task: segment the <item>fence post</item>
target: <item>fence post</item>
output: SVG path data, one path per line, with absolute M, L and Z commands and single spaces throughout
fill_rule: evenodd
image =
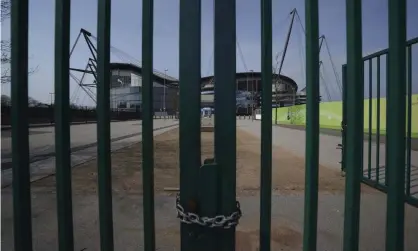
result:
M 341 152 L 342 156 L 341 161 L 341 168 L 342 174 L 344 174 L 346 169 L 346 152 L 347 132 L 347 65 L 343 65 L 342 68 L 342 98 L 343 98 L 342 102 L 342 106 L 343 112 L 342 110 L 343 115 L 341 124 L 342 136 L 342 143 Z
M 345 147 L 347 152 L 346 173 L 345 206 L 343 251 L 357 251 L 359 247 L 360 185 L 363 169 L 363 135 L 364 127 L 363 123 L 364 119 L 364 78 L 362 52 L 362 7 L 361 0 L 346 0 L 347 37 L 347 143 Z
M 260 251 L 270 251 L 271 247 L 271 207 L 272 167 L 272 86 L 272 4 L 272 0 L 261 0 L 261 52 L 262 86 L 261 129 L 261 154 L 260 207 Z
M 411 187 L 411 148 L 412 126 L 412 72 L 412 45 L 407 46 L 407 57 L 408 61 L 407 68 L 407 120 L 407 132 L 406 153 L 407 153 L 406 158 L 406 196 L 410 196 L 412 194 L 410 193 Z
M 307 101 L 306 108 L 307 112 L 306 117 L 306 137 L 305 180 L 304 224 L 303 247 L 303 251 L 315 251 L 317 247 L 317 225 L 318 203 L 318 184 L 319 150 L 319 95 L 320 97 L 319 80 L 319 28 L 318 5 L 318 0 L 305 0 L 305 7 L 306 39 L 306 73 Z M 294 110 L 294 105 L 291 110 Z
M 71 149 L 70 134 L 70 125 L 71 121 L 70 108 L 70 83 L 69 79 L 70 67 L 70 19 L 71 0 L 56 1 L 55 24 L 55 100 L 54 104 L 55 116 L 55 136 L 56 158 L 55 157 L 56 177 L 57 207 L 58 223 L 58 232 L 59 250 L 62 251 L 66 250 L 70 251 L 74 251 L 73 221 L 72 208 L 72 197 L 71 178 L 72 174 L 71 167 L 71 152 L 67 149 Z
M 405 173 L 405 162 L 406 110 L 406 99 L 405 95 L 406 91 L 406 55 L 405 51 L 406 45 L 406 0 L 389 0 L 388 6 L 389 14 L 389 50 L 388 55 L 390 56 L 389 65 L 389 78 L 387 94 L 387 144 L 388 148 L 386 162 L 386 167 L 390 178 L 388 189 L 387 206 L 386 251 L 404 251 L 404 223 Z
M 372 165 L 372 132 L 373 108 L 372 91 L 373 87 L 372 83 L 373 77 L 373 73 L 372 69 L 373 65 L 373 57 L 368 60 L 369 79 L 368 77 L 369 83 L 368 87 L 369 91 L 368 96 L 369 96 L 368 109 L 369 114 L 368 115 L 368 128 L 369 126 L 368 133 L 368 158 L 367 175 L 368 179 L 371 179 Z
M 154 152 L 153 129 L 153 46 L 154 0 L 142 0 L 142 60 L 143 64 L 142 69 L 143 86 L 142 93 L 143 115 L 142 124 L 142 162 L 143 196 L 143 210 L 144 232 L 144 251 L 155 251 L 155 223 L 154 200 Z
M 381 70 L 380 56 L 378 56 L 377 59 L 377 67 L 376 94 L 376 100 L 377 98 L 376 105 L 376 184 L 379 184 L 380 166 L 380 88 Z
M 214 0 L 214 77 L 216 81 L 215 96 L 215 157 L 216 163 L 219 167 L 218 181 L 219 183 L 218 192 L 219 190 L 218 201 L 219 213 L 223 215 L 229 215 L 235 211 L 237 207 L 236 200 L 236 99 L 236 0 Z M 235 226 L 229 229 L 222 230 L 221 241 L 222 244 L 218 250 L 235 250 Z M 244 119 L 247 119 L 245 114 Z
M 28 251 L 32 250 L 32 227 L 30 178 L 29 145 L 28 101 L 28 23 L 29 5 L 28 0 L 12 0 L 11 3 L 11 98 L 12 105 L 11 109 L 12 121 L 12 159 L 13 213 L 14 249 L 17 251 Z
M 111 173 L 111 167 L 110 118 L 110 48 L 111 0 L 98 0 L 98 13 L 97 18 L 98 22 L 97 47 L 97 123 L 97 155 L 98 177 L 99 214 L 100 228 L 100 247 L 102 251 L 106 250 L 111 251 L 114 249 L 113 232 L 112 196 Z
M 201 145 L 200 136 L 200 93 L 201 69 L 201 0 L 180 0 L 179 49 L 179 78 L 180 116 L 179 120 L 180 154 L 180 204 L 184 206 L 186 211 L 190 212 L 195 210 L 192 206 L 197 203 L 198 195 L 197 191 L 198 183 L 199 167 L 201 163 L 201 156 L 200 149 Z M 194 224 L 190 225 L 181 223 L 181 250 L 188 251 L 200 250 L 196 242 L 196 235 L 199 227 Z

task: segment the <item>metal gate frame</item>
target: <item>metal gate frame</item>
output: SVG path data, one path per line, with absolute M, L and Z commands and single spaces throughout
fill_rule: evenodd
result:
M 203 180 L 200 171 L 200 104 L 201 0 L 180 0 L 180 113 L 180 142 L 181 196 L 179 202 L 188 213 L 193 211 L 199 216 L 228 215 L 237 210 L 235 187 L 236 156 L 235 85 L 236 6 L 235 0 L 215 0 L 215 50 L 216 106 L 223 106 L 216 112 L 215 137 L 215 157 L 210 171 L 206 168 L 201 168 L 210 178 Z M 32 239 L 28 119 L 24 116 L 28 110 L 28 28 L 29 0 L 11 0 L 11 56 L 13 183 L 14 246 L 16 251 L 32 251 Z M 406 18 L 406 0 L 389 0 L 389 61 L 387 144 L 390 150 L 386 162 L 388 174 L 391 178 L 388 187 L 386 251 L 404 251 L 404 169 L 398 166 L 405 166 L 405 106 L 406 76 L 405 72 Z M 361 0 L 346 0 L 347 34 L 347 101 L 346 116 L 347 122 L 346 159 L 345 163 L 346 175 L 344 233 L 343 251 L 357 251 L 359 244 L 360 184 L 362 175 L 363 133 L 363 78 Z M 71 186 L 69 102 L 70 0 L 56 0 L 55 25 L 55 87 L 56 173 L 59 251 L 74 250 Z M 97 91 L 98 176 L 100 243 L 101 251 L 114 250 L 111 181 L 109 88 L 110 82 L 110 42 L 111 0 L 98 0 Z M 318 0 L 305 0 L 307 79 L 306 163 L 303 250 L 315 251 L 317 244 L 319 117 L 319 53 Z M 260 251 L 270 251 L 271 224 L 272 126 L 272 95 L 270 86 L 272 82 L 272 0 L 261 0 L 261 45 L 263 98 L 262 105 L 260 226 Z M 145 251 L 155 250 L 155 232 L 153 166 L 152 66 L 153 62 L 153 0 L 143 0 L 142 18 L 143 104 L 143 190 Z M 181 223 L 181 251 L 205 250 L 207 243 L 216 243 L 218 250 L 235 250 L 235 225 L 227 229 L 208 228 Z M 199 182 L 215 181 L 216 185 L 208 186 L 205 191 Z
M 381 85 L 381 59 L 384 58 L 387 70 L 389 65 L 388 57 L 389 53 L 389 49 L 384 49 L 366 56 L 362 59 L 364 63 L 368 63 L 368 94 L 369 92 L 368 101 L 368 130 L 367 134 L 368 152 L 367 161 L 368 159 L 367 171 L 361 164 L 362 176 L 362 182 L 383 192 L 387 193 L 389 177 L 387 168 L 380 166 L 380 151 L 379 147 L 376 148 L 375 167 L 372 167 L 372 149 L 373 141 L 372 137 L 373 133 L 372 127 L 373 123 L 373 80 L 376 76 L 376 128 L 375 137 L 376 145 L 380 144 L 382 135 L 381 126 L 381 107 L 380 103 Z M 405 162 L 406 160 L 405 171 L 405 192 L 404 194 L 405 202 L 415 207 L 418 207 L 418 197 L 414 197 L 411 193 L 411 188 L 413 185 L 411 181 L 412 174 L 411 169 L 411 154 L 412 124 L 412 46 L 418 43 L 418 37 L 406 41 L 405 45 L 406 51 L 406 69 L 405 73 L 406 79 L 406 89 L 407 96 L 405 109 L 406 111 L 406 137 L 405 141 L 406 153 Z M 347 65 L 342 65 L 343 85 L 343 111 L 342 134 L 342 146 L 346 146 L 347 138 L 347 124 L 345 123 L 347 115 L 347 109 L 349 102 L 346 91 L 347 87 Z M 347 160 L 346 150 L 342 147 L 342 170 L 345 170 L 345 164 Z M 390 81 L 388 72 L 386 69 L 386 86 Z M 388 144 L 386 144 L 386 152 L 391 151 L 393 148 Z M 373 65 L 376 65 L 376 72 L 373 71 Z M 380 172 L 384 169 L 384 173 Z

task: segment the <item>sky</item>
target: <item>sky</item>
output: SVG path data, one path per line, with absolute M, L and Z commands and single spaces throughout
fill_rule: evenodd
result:
M 30 1 L 29 47 L 30 67 L 38 67 L 37 72 L 29 77 L 29 95 L 42 102 L 49 103 L 54 84 L 54 0 Z M 179 0 L 154 0 L 154 69 L 162 72 L 166 69 L 169 76 L 178 77 L 179 47 Z M 142 0 L 113 0 L 112 7 L 111 45 L 126 54 L 119 53 L 112 49 L 111 61 L 127 62 L 127 55 L 137 61 L 141 61 L 141 26 Z M 244 61 L 237 52 L 237 72 L 249 70 L 260 71 L 261 66 L 260 53 L 261 49 L 260 0 L 236 0 L 237 12 L 237 40 L 242 51 Z M 334 64 L 337 70 L 337 76 L 341 79 L 341 66 L 346 60 L 346 33 L 345 0 L 319 0 L 319 13 L 320 35 L 326 36 Z M 363 54 L 366 55 L 388 47 L 388 15 L 387 0 L 363 0 L 362 12 L 363 24 Z M 305 85 L 305 50 L 304 35 L 299 21 L 295 19 L 289 46 L 281 73 L 294 79 L 301 90 Z M 304 27 L 304 0 L 273 0 L 273 64 L 275 64 L 275 54 L 283 50 L 286 35 L 290 22 L 290 11 L 296 7 Z M 81 28 L 87 29 L 95 36 L 97 27 L 97 0 L 72 0 L 71 15 L 71 42 L 72 46 Z M 202 0 L 202 36 L 201 72 L 202 76 L 213 75 L 213 0 Z M 326 84 L 332 100 L 340 100 L 341 96 L 328 55 L 324 47 L 319 58 L 323 61 L 323 74 L 325 81 L 321 81 L 321 94 L 327 101 Z M 413 24 L 418 24 L 418 0 L 407 0 L 407 39 L 418 37 L 418 30 Z M 84 68 L 90 56 L 85 42 L 81 39 L 71 57 L 71 68 Z M 10 23 L 8 19 L 1 24 L 1 39 L 8 39 L 10 35 Z M 83 105 L 91 105 L 91 100 L 81 93 L 76 102 Z M 414 74 L 413 91 L 418 93 L 418 74 Z M 2 94 L 10 94 L 10 84 L 2 85 Z M 413 47 L 413 62 L 418 56 L 418 45 Z M 71 81 L 71 94 L 75 95 L 77 84 Z M 368 79 L 368 71 L 366 66 L 364 79 Z M 365 95 L 369 93 L 365 87 Z M 78 79 L 81 74 L 75 74 Z M 418 68 L 415 63 L 413 69 Z M 364 86 L 368 87 L 367 81 Z M 382 95 L 385 91 L 383 86 Z

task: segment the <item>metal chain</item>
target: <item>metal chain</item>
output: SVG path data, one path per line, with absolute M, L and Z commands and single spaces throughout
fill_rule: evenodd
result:
M 236 205 L 236 211 L 231 214 L 232 215 L 226 216 L 222 215 L 218 215 L 214 217 L 200 217 L 197 213 L 185 212 L 184 208 L 180 205 L 180 194 L 177 194 L 176 198 L 176 202 L 177 218 L 179 218 L 182 223 L 191 224 L 197 224 L 201 226 L 212 228 L 218 227 L 221 228 L 228 229 L 234 226 L 238 225 L 240 219 L 242 215 L 242 213 L 240 208 L 240 204 L 237 200 Z

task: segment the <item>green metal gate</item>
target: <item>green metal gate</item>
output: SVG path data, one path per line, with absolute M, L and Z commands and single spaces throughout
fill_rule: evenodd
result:
M 368 98 L 364 104 L 364 111 L 367 115 L 365 126 L 368 130 L 363 133 L 367 141 L 367 166 L 361 165 L 362 175 L 362 182 L 368 185 L 384 192 L 388 192 L 388 184 L 390 177 L 389 170 L 380 159 L 381 156 L 380 143 L 385 143 L 386 147 L 385 152 L 390 152 L 394 149 L 392 145 L 386 144 L 387 140 L 384 139 L 386 130 L 381 128 L 386 124 L 385 117 L 381 118 L 382 116 L 388 116 L 391 113 L 390 106 L 386 106 L 385 101 L 387 100 L 381 98 L 381 82 L 385 82 L 387 87 L 390 82 L 388 69 L 390 68 L 388 58 L 389 52 L 388 48 L 363 57 L 363 63 L 367 64 L 368 72 L 367 76 L 368 82 Z M 418 167 L 411 164 L 412 140 L 412 109 L 413 105 L 412 98 L 412 47 L 418 43 L 418 37 L 407 41 L 405 45 L 406 51 L 406 69 L 405 73 L 406 79 L 406 85 L 405 89 L 406 95 L 406 106 L 404 107 L 406 115 L 406 119 L 405 144 L 404 142 L 406 152 L 405 161 L 405 201 L 413 206 L 418 207 L 418 191 L 412 191 L 418 184 L 415 180 L 418 174 L 414 172 Z M 342 134 L 342 145 L 344 146 L 347 141 L 347 126 L 346 120 L 348 108 L 353 103 L 348 99 L 346 90 L 347 88 L 347 65 L 343 65 L 342 69 L 343 77 L 343 113 Z M 342 170 L 345 170 L 345 163 L 347 160 L 347 155 L 343 146 L 342 149 Z M 381 81 L 382 72 L 386 73 L 386 79 Z M 386 64 L 384 72 L 382 69 L 382 64 Z M 377 86 L 374 94 L 374 86 Z M 362 116 L 358 113 L 358 117 Z M 415 152 L 417 147 L 414 147 Z
M 236 198 L 236 149 L 235 88 L 236 5 L 235 0 L 215 0 L 215 49 L 216 107 L 223 106 L 216 112 L 215 133 L 215 158 L 205 162 L 201 168 L 200 151 L 200 102 L 201 0 L 180 0 L 180 170 L 180 193 L 177 206 L 181 220 L 181 250 L 235 250 L 235 227 L 241 214 Z M 386 250 L 404 251 L 405 130 L 406 126 L 405 106 L 406 76 L 405 72 L 406 20 L 406 0 L 389 0 L 389 73 L 388 90 L 387 145 L 390 150 L 387 155 L 386 168 L 390 181 L 387 185 L 388 192 Z M 12 64 L 12 139 L 13 161 L 14 237 L 15 251 L 32 251 L 29 145 L 27 112 L 28 108 L 28 0 L 12 0 L 11 20 Z M 361 0 L 347 0 L 347 48 L 346 117 L 347 127 L 345 168 L 346 172 L 344 239 L 343 251 L 358 251 L 360 189 L 363 161 L 363 76 L 361 9 Z M 70 0 L 56 0 L 55 31 L 56 171 L 59 250 L 74 250 L 71 180 L 69 105 Z M 110 74 L 110 42 L 111 0 L 98 0 L 97 95 L 98 122 L 97 126 L 98 150 L 99 211 L 101 250 L 114 250 L 111 183 L 109 96 Z M 306 172 L 305 208 L 303 242 L 304 251 L 316 250 L 317 232 L 318 188 L 319 108 L 319 53 L 318 0 L 306 0 L 306 81 L 307 85 Z M 261 0 L 262 82 L 263 87 L 262 108 L 260 224 L 260 251 L 270 250 L 271 225 L 272 123 L 271 85 L 272 81 L 272 0 Z M 153 49 L 153 0 L 143 0 L 142 33 L 143 91 L 143 193 L 145 241 L 145 251 L 155 250 L 155 223 L 154 219 L 152 81 Z

